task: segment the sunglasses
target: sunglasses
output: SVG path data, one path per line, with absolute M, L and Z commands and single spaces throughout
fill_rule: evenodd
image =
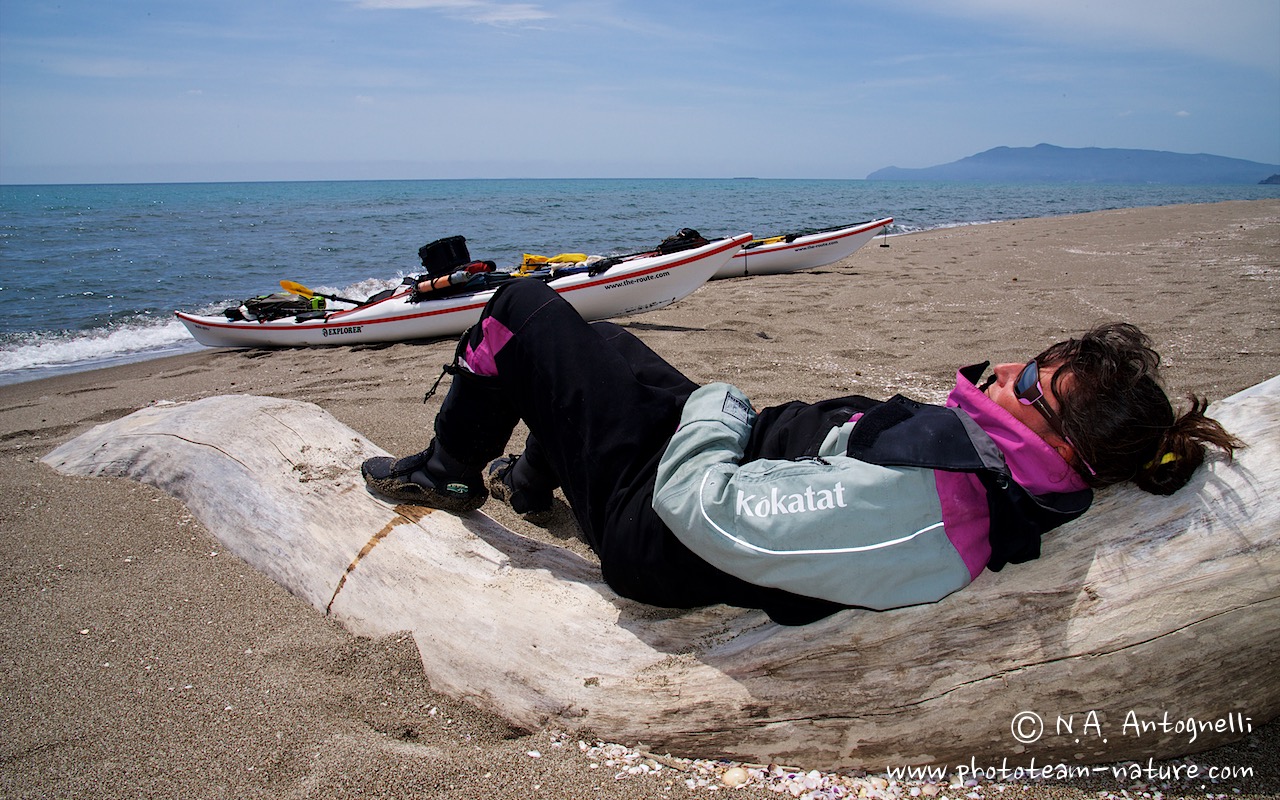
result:
M 1079 448 L 1064 431 L 1059 415 L 1054 411 L 1045 398 L 1042 386 L 1039 379 L 1039 367 L 1036 359 L 1031 359 L 1024 368 L 1014 383 L 1014 393 L 1020 404 L 1032 406 L 1042 415 L 1057 434 L 1061 436 L 1074 450 L 1077 457 L 1091 475 L 1097 476 L 1096 472 L 1084 458 Z

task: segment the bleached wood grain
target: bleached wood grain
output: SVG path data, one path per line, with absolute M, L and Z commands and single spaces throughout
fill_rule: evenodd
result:
M 777 626 L 760 613 L 720 607 L 684 612 L 661 611 L 620 599 L 603 583 L 595 566 L 565 549 L 516 535 L 480 513 L 458 516 L 414 506 L 394 506 L 367 493 L 358 464 L 384 452 L 313 404 L 241 394 L 152 407 L 94 429 L 54 450 L 43 460 L 65 474 L 132 477 L 175 495 L 230 550 L 358 635 L 413 631 L 431 685 L 529 728 L 551 725 L 670 753 L 826 768 L 996 761 L 1081 764 L 1182 755 L 1239 738 L 1239 731 L 1134 731 L 1134 720 L 1220 720 L 1237 713 L 1256 727 L 1280 712 L 1280 376 L 1214 405 L 1212 413 L 1250 445 L 1232 464 L 1214 460 L 1170 499 L 1124 487 L 1104 492 L 1087 516 L 1048 535 L 1041 560 L 982 575 L 973 585 L 939 603 L 885 612 L 850 610 L 800 629 Z M 1038 741 L 1020 744 L 1012 733 L 1019 712 L 1035 712 L 1049 727 Z M 1054 727 L 1058 719 L 1075 721 L 1071 734 Z

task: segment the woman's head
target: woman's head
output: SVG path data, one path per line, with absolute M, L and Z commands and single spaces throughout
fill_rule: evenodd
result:
M 1159 355 L 1151 346 L 1151 340 L 1133 324 L 1112 322 L 1050 347 L 1034 359 L 1048 379 L 1046 390 L 1056 401 L 1057 409 L 1049 409 L 1050 428 L 1074 450 L 1073 464 L 1088 484 L 1099 487 L 1130 480 L 1149 493 L 1170 494 L 1185 484 L 1204 460 L 1207 445 L 1220 448 L 1230 456 L 1242 443 L 1223 429 L 1221 425 L 1203 414 L 1208 402 L 1193 395 L 1189 398 L 1190 408 L 1178 416 L 1158 380 Z

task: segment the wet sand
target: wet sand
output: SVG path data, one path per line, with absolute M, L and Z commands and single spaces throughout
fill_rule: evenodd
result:
M 355 638 L 227 552 L 181 504 L 151 488 L 124 480 L 65 478 L 39 462 L 40 456 L 92 426 L 160 401 L 180 401 L 227 393 L 265 394 L 314 402 L 392 453 L 406 454 L 424 447 L 440 398 L 422 399 L 453 350 L 453 342 L 275 351 L 216 350 L 0 387 L 0 530 L 7 554 L 0 650 L 4 660 L 0 794 L 6 797 L 705 797 L 725 768 L 667 759 L 635 760 L 576 733 L 517 730 L 461 701 L 434 694 L 408 637 Z M 1272 200 L 1115 211 L 946 229 L 875 241 L 839 264 L 806 273 L 715 282 L 669 308 L 620 321 L 696 381 L 726 380 L 740 385 L 758 406 L 851 393 L 942 400 L 959 366 L 983 360 L 1016 361 L 1097 322 L 1123 318 L 1150 332 L 1165 358 L 1165 382 L 1174 397 L 1192 392 L 1219 399 L 1280 373 L 1280 202 Z M 1280 726 L 1253 719 L 1254 733 L 1237 743 L 1195 757 L 1196 763 L 1251 767 L 1255 777 L 1218 783 L 1099 778 L 943 789 L 948 796 L 1098 797 L 1100 793 L 1254 796 L 1280 795 Z M 546 529 L 532 527 L 491 501 L 483 510 L 520 532 L 580 548 L 564 509 Z M 731 797 L 779 797 L 759 784 L 730 791 Z M 913 786 L 894 783 L 882 791 L 910 797 Z M 1259 665 L 1260 677 L 1277 678 L 1273 663 Z

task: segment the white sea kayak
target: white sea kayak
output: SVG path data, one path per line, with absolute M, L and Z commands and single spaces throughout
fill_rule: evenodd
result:
M 893 218 L 886 218 L 842 228 L 798 236 L 783 235 L 750 242 L 713 275 L 713 279 L 784 273 L 814 268 L 831 264 L 852 254 L 893 222 Z
M 403 341 L 457 336 L 477 321 L 488 299 L 497 291 L 496 285 L 479 291 L 413 302 L 408 287 L 399 288 L 389 297 L 353 308 L 332 310 L 321 319 L 287 317 L 270 321 L 234 320 L 221 316 L 206 316 L 174 312 L 198 342 L 211 347 L 288 347 Z M 752 236 L 744 234 L 714 241 L 700 247 L 663 255 L 644 255 L 630 258 L 594 276 L 581 272 L 550 280 L 547 284 L 570 302 L 586 320 L 595 320 L 639 313 L 667 306 L 695 291 L 728 262 Z M 533 277 L 516 277 L 509 280 L 537 280 Z

